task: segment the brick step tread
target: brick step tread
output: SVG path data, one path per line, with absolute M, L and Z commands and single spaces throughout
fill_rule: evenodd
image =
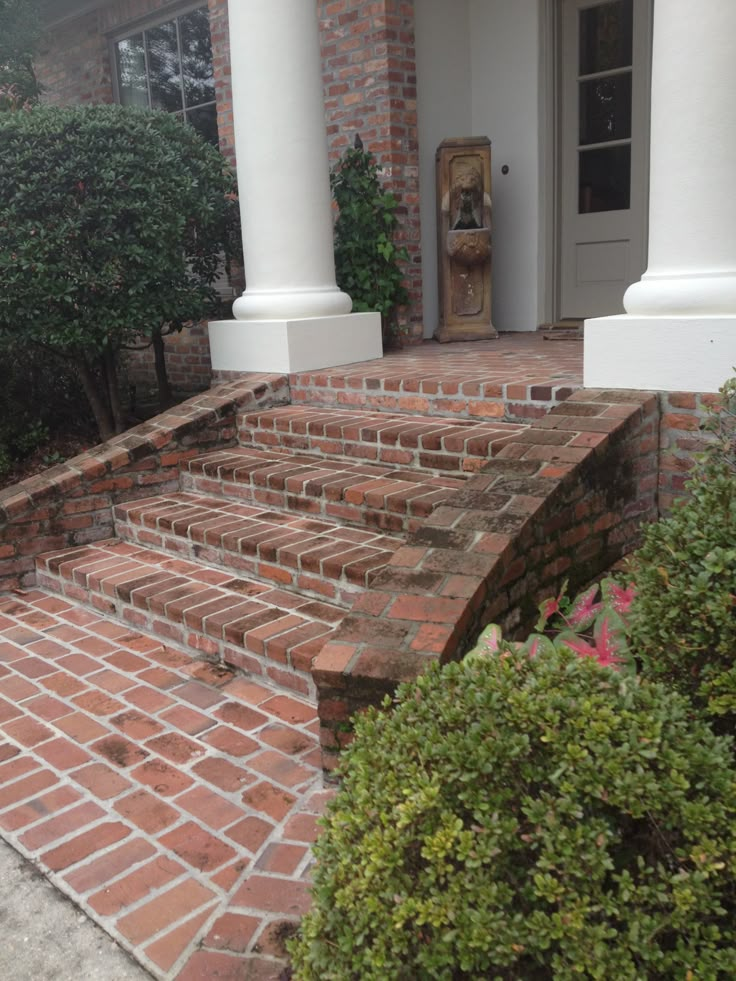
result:
M 270 510 L 221 498 L 182 492 L 117 505 L 114 510 L 116 532 L 122 539 L 223 567 L 236 569 L 242 574 L 350 604 L 356 592 L 368 587 L 374 574 L 386 565 L 395 551 L 403 544 L 403 538 L 390 537 L 375 529 L 346 528 L 333 520 L 316 520 L 310 516 Z
M 527 426 L 500 421 L 494 418 L 484 421 L 407 415 L 403 414 L 292 406 L 246 413 L 239 418 L 240 443 L 305 451 L 329 457 L 344 457 L 408 467 L 418 466 L 431 471 L 468 473 L 476 472 L 511 439 Z
M 189 460 L 182 475 L 182 488 L 211 496 L 216 495 L 278 509 L 310 514 L 359 526 L 367 525 L 386 531 L 414 530 L 438 506 L 465 484 L 465 476 L 438 475 L 423 469 L 410 470 L 343 459 L 329 459 L 275 449 L 240 447 L 210 453 Z
M 183 646 L 211 661 L 223 662 L 252 674 L 265 676 L 278 685 L 316 697 L 309 666 L 346 611 L 330 603 L 301 596 L 289 590 L 230 573 L 113 538 L 93 545 L 45 553 L 37 559 L 38 586 L 54 591 L 158 637 Z

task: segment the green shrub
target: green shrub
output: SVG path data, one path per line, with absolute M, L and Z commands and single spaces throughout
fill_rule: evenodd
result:
M 385 328 L 393 322 L 397 306 L 407 302 L 407 293 L 402 283 L 403 277 L 401 263 L 408 260 L 407 250 L 394 242 L 398 224 L 396 211 L 398 203 L 394 195 L 383 190 L 379 179 L 380 169 L 373 155 L 360 145 L 346 150 L 331 175 L 331 185 L 338 212 L 335 228 L 335 260 L 337 285 L 352 298 L 354 311 L 377 311 L 381 313 Z
M 722 391 L 722 406 L 705 427 L 713 430 L 716 438 L 694 469 L 686 487 L 689 497 L 667 517 L 646 529 L 644 544 L 635 554 L 633 566 L 635 595 L 630 614 L 630 644 L 647 676 L 670 683 L 711 716 L 721 716 L 719 728 L 736 729 L 736 430 L 735 426 L 736 387 L 732 381 Z
M 531 659 L 523 652 L 508 651 L 502 656 L 473 658 L 435 670 L 403 688 L 393 713 L 372 711 L 357 720 L 355 741 L 345 754 L 343 785 L 328 809 L 325 831 L 318 842 L 313 906 L 292 949 L 297 980 L 348 981 L 486 978 L 511 979 L 712 979 L 736 977 L 736 780 L 727 739 L 715 736 L 704 723 L 690 721 L 687 701 L 663 687 L 618 674 L 570 651 L 546 651 Z
M 35 452 L 55 436 L 78 437 L 93 444 L 95 431 L 94 421 L 84 398 L 79 392 L 78 382 L 72 366 L 41 349 L 35 350 L 31 357 L 23 347 L 4 344 L 0 356 L 0 477 L 12 470 L 13 466 Z
M 125 427 L 118 388 L 118 357 L 122 348 L 145 338 L 160 342 L 161 332 L 204 317 L 216 297 L 212 284 L 229 241 L 232 181 L 217 150 L 204 142 L 194 129 L 166 113 L 117 106 L 57 107 L 37 106 L 26 112 L 0 113 L 0 317 L 0 340 L 23 346 L 31 358 L 40 348 L 66 360 L 76 371 L 104 439 Z

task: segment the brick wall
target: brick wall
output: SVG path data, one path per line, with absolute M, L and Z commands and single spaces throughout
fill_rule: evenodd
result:
M 714 394 L 682 393 L 660 393 L 661 408 L 659 460 L 659 499 L 660 513 L 666 514 L 677 500 L 684 497 L 687 474 L 693 463 L 693 454 L 701 451 L 704 445 L 704 438 L 700 428 L 706 417 L 706 409 L 717 402 L 718 396 Z
M 237 382 L 226 384 L 194 398 L 61 465 L 0 491 L 0 590 L 29 586 L 35 581 L 34 560 L 42 552 L 103 540 L 113 535 L 112 507 L 117 503 L 179 489 L 179 463 L 217 446 L 230 446 L 236 442 L 236 414 L 239 409 L 278 404 L 288 401 L 287 378 L 275 375 L 245 375 Z
M 510 441 L 480 474 L 433 512 L 371 584 L 316 659 L 312 672 L 318 688 L 323 758 L 327 769 L 335 765 L 340 750 L 351 738 L 350 718 L 358 711 L 392 693 L 399 682 L 415 678 L 431 661 L 458 658 L 473 645 L 480 630 L 491 621 L 503 624 L 507 636 L 522 635 L 533 626 L 538 602 L 557 591 L 565 578 L 574 592 L 637 545 L 642 523 L 657 518 L 658 398 L 653 393 L 580 391 Z
M 189 395 L 209 388 L 212 380 L 207 323 L 196 323 L 190 327 L 164 338 L 168 378 L 173 391 L 179 395 Z M 126 374 L 129 381 L 136 389 L 136 398 L 140 400 L 157 391 L 154 357 L 150 347 L 136 351 L 127 351 L 126 356 Z

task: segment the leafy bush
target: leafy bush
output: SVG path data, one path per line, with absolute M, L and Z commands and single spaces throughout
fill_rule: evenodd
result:
M 32 358 L 23 348 L 5 344 L 0 359 L 0 478 L 12 470 L 15 465 L 37 450 L 58 433 L 66 437 L 78 437 L 93 443 L 95 430 L 94 420 L 79 389 L 73 367 L 41 350 L 34 351 Z
M 37 106 L 29 111 L 0 114 L 0 276 L 0 339 L 24 346 L 30 357 L 36 349 L 51 352 L 75 367 L 104 439 L 125 428 L 118 389 L 118 356 L 121 349 L 143 337 L 160 340 L 161 331 L 203 318 L 216 296 L 212 286 L 228 241 L 233 179 L 225 172 L 222 157 L 191 128 L 166 113 L 114 106 L 58 107 Z
M 711 716 L 722 716 L 720 727 L 736 730 L 736 424 L 736 382 L 729 382 L 722 391 L 722 404 L 706 427 L 714 431 L 716 438 L 692 471 L 687 487 L 689 497 L 667 517 L 646 529 L 644 543 L 634 556 L 633 569 L 636 592 L 631 611 L 630 642 L 645 675 L 671 684 Z
M 379 179 L 380 169 L 373 155 L 356 140 L 356 146 L 346 150 L 331 175 L 331 187 L 339 212 L 335 225 L 335 260 L 337 285 L 352 297 L 354 311 L 379 311 L 386 326 L 391 324 L 398 306 L 407 302 L 407 293 L 402 283 L 403 275 L 400 263 L 408 261 L 407 251 L 393 241 L 398 227 L 397 201 L 394 195 L 383 190 Z
M 511 650 L 498 657 L 478 657 L 430 671 L 415 683 L 402 686 L 394 713 L 372 711 L 357 720 L 355 741 L 345 755 L 342 787 L 328 809 L 325 832 L 318 842 L 313 906 L 292 949 L 296 978 L 347 981 L 485 978 L 512 979 L 716 979 L 736 976 L 736 776 L 731 766 L 729 741 L 715 736 L 704 723 L 691 722 L 688 702 L 660 685 L 637 681 L 565 650 L 541 652 L 535 659 Z

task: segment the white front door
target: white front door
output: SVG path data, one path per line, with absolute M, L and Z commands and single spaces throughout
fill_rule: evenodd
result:
M 628 285 L 639 279 L 645 268 L 648 202 L 649 90 L 651 58 L 651 0 L 562 0 L 561 59 L 559 253 L 560 317 L 585 318 L 623 313 L 623 295 Z

